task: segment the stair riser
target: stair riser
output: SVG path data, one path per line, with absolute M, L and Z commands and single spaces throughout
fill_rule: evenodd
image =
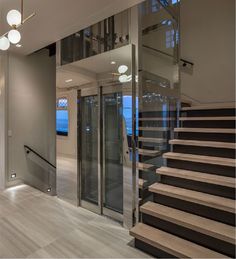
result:
M 180 169 L 196 171 L 206 173 L 210 173 L 218 175 L 226 176 L 231 177 L 235 177 L 235 168 L 233 167 L 216 165 L 203 163 L 199 163 L 186 161 L 176 160 L 171 159 L 167 159 L 167 166 L 170 167 Z
M 222 116 L 235 116 L 235 109 L 213 109 L 209 110 L 195 110 L 185 111 L 181 111 L 181 116 L 196 117 L 205 117 Z
M 177 139 L 192 140 L 212 141 L 217 141 L 234 143 L 235 141 L 235 134 L 223 133 L 208 133 L 190 132 L 177 132 L 176 131 L 175 136 Z
M 148 254 L 152 255 L 153 256 L 155 257 L 153 258 L 177 258 L 170 254 L 166 253 L 166 252 L 156 248 L 144 242 L 137 239 L 135 239 L 135 246 L 136 248 L 141 250 Z
M 181 127 L 196 128 L 235 128 L 235 121 L 227 121 L 223 120 L 221 121 L 217 121 L 213 120 L 205 121 L 201 120 L 203 121 L 181 121 Z
M 159 110 L 161 111 L 144 111 L 139 112 L 139 118 L 145 118 L 152 117 L 150 118 L 159 117 L 163 117 L 163 114 L 172 118 L 175 118 L 176 116 L 176 110 L 172 111 L 171 111 L 164 113 L 163 110 Z
M 149 160 L 154 158 L 156 158 L 152 156 L 140 155 L 139 155 L 139 161 L 144 163 Z M 162 157 L 162 154 L 160 154 L 159 157 Z
M 144 213 L 142 213 L 142 221 L 146 224 L 172 234 L 180 237 L 195 243 L 201 245 L 218 252 L 229 256 L 235 258 L 235 252 L 234 245 L 233 245 L 229 243 L 204 234 L 200 233 L 189 228 L 184 227 L 164 220 Z
M 202 205 L 178 199 L 163 195 L 154 193 L 154 202 L 167 206 L 191 213 L 208 218 L 227 224 L 234 226 L 235 220 L 235 215 L 232 213 L 216 209 Z
M 210 184 L 203 182 L 199 182 L 185 179 L 181 178 L 172 177 L 168 176 L 161 176 L 161 181 L 162 183 L 178 187 L 186 189 L 193 190 L 197 191 L 214 195 L 221 196 L 227 198 L 234 199 L 235 195 L 235 190 L 236 189 L 223 186 Z
M 231 158 L 235 159 L 235 149 L 219 148 L 195 146 L 183 145 L 173 145 L 173 152 L 180 153 L 192 154 L 199 155 L 214 156 L 218 157 Z
M 139 198 L 146 199 L 152 195 L 152 193 L 147 190 L 149 189 L 139 189 Z
M 139 121 L 139 127 L 161 127 L 165 128 L 169 127 L 170 123 L 167 121 Z M 172 124 L 174 125 L 170 124 L 174 127 L 177 127 L 177 124 L 175 123 Z M 148 132 L 146 131 L 140 130 L 139 132 Z

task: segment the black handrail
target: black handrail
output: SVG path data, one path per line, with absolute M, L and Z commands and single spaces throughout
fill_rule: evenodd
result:
M 183 66 L 186 66 L 186 63 L 192 65 L 190 66 L 194 66 L 194 63 L 181 58 L 180 61 L 182 61 L 184 63 Z
M 29 146 L 25 145 L 24 146 L 25 150 L 26 148 L 26 153 L 29 154 L 31 152 L 38 156 L 38 157 L 48 164 L 52 167 L 56 169 L 56 166 L 51 163 L 46 159 L 39 154 L 31 148 Z
M 157 49 L 155 48 L 149 47 L 151 46 L 143 45 L 144 48 L 147 48 L 151 50 L 167 56 L 169 57 L 173 57 L 171 58 L 175 57 L 173 55 Z M 184 68 L 186 65 L 187 64 L 191 64 L 189 65 L 194 66 L 194 63 L 187 60 L 181 58 L 180 61 L 184 62 L 183 63 Z

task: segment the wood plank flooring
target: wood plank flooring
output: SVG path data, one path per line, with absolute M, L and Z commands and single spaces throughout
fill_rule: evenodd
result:
M 76 207 L 57 198 L 49 196 L 26 185 L 21 186 L 8 189 L 0 193 L 0 258 L 98 258 L 149 258 L 149 256 L 133 247 L 132 239 L 127 230 L 123 228 L 120 224 L 108 218 L 95 214 L 84 209 Z

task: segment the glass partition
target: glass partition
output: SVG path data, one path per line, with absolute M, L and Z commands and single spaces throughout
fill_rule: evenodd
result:
M 128 30 L 129 26 L 129 14 L 128 10 L 124 11 L 97 23 L 79 31 L 61 40 L 61 65 L 70 63 L 108 51 L 121 47 L 125 45 L 129 44 L 129 34 Z
M 141 203 L 151 198 L 150 194 L 147 190 L 147 187 L 154 182 L 158 181 L 159 177 L 156 173 L 156 169 L 166 164 L 162 157 L 163 153 L 170 151 L 169 141 L 173 136 L 173 130 L 177 123 L 179 100 L 179 70 L 178 66 L 179 52 L 179 1 L 147 0 L 140 5 L 141 25 L 141 63 L 142 67 L 140 88 L 139 125 L 139 162 L 141 166 L 139 169 L 139 177 L 144 184 L 140 191 Z
M 81 99 L 82 102 L 81 107 L 81 126 L 82 124 L 81 131 L 82 135 L 81 140 L 82 151 L 81 156 L 81 199 L 85 201 L 93 203 L 98 205 L 98 95 L 92 96 L 83 96 Z

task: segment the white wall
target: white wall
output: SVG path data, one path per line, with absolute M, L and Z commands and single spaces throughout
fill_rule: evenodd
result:
M 6 77 L 7 57 L 7 53 L 2 53 L 0 56 L 0 190 L 3 190 L 5 187 L 6 165 L 6 86 Z
M 11 181 L 10 176 L 12 172 L 16 173 L 17 179 L 22 179 L 28 181 L 38 181 L 42 174 L 42 170 L 35 165 L 30 164 L 26 157 L 24 149 L 24 144 L 28 145 L 34 149 L 53 164 L 55 164 L 55 144 L 56 140 L 55 125 L 56 82 L 56 66 L 54 57 L 48 57 L 47 51 L 42 51 L 30 56 L 23 57 L 10 54 L 9 58 L 8 81 L 8 154 L 8 181 Z
M 182 92 L 187 95 L 203 103 L 230 102 L 235 101 L 235 96 L 234 92 L 235 84 L 235 23 L 235 0 L 181 0 L 181 57 L 194 62 L 194 67 L 193 74 L 182 73 Z
M 77 90 L 72 90 L 63 92 L 61 91 L 57 91 L 57 98 L 61 97 L 65 97 L 68 99 L 68 103 L 69 123 L 69 129 L 68 136 L 57 136 L 57 155 L 62 156 L 66 156 L 76 158 L 77 156 Z

